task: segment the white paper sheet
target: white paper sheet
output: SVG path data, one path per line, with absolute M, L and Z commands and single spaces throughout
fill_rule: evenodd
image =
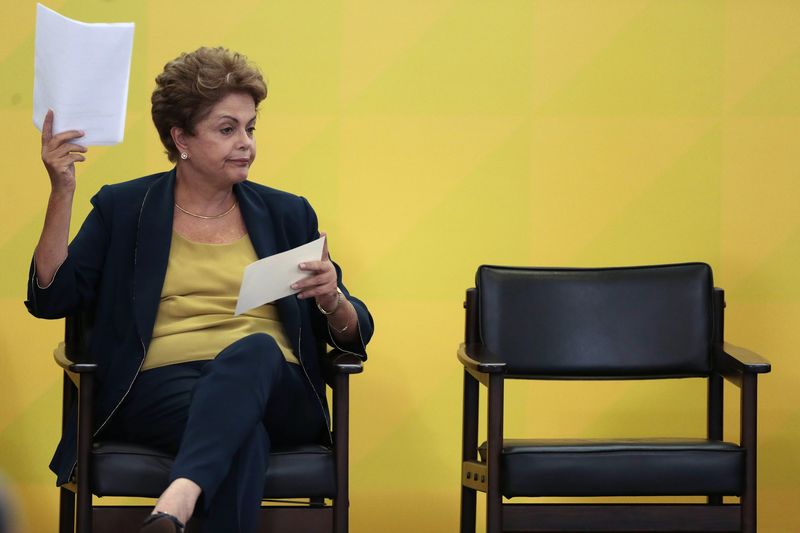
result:
M 321 260 L 325 236 L 316 240 L 293 249 L 261 259 L 245 267 L 242 283 L 234 315 L 237 316 L 253 308 L 299 292 L 289 287 L 294 283 L 313 274 L 306 271 L 301 271 L 298 266 L 302 262 Z
M 123 139 L 134 30 L 134 23 L 83 23 L 69 19 L 42 5 L 37 3 L 34 69 L 33 123 L 41 131 L 47 109 L 54 109 L 54 134 L 73 129 L 84 130 L 85 136 L 74 141 L 84 146 L 117 144 Z

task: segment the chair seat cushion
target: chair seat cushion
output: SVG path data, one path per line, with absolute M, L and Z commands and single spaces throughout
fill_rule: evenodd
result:
M 705 439 L 636 439 L 602 440 L 505 439 L 503 443 L 501 462 L 501 491 L 504 496 L 631 496 L 704 495 L 741 495 L 744 467 L 744 450 L 735 444 Z M 485 461 L 487 443 L 478 449 Z
M 94 494 L 101 496 L 125 496 L 158 497 L 167 485 L 173 457 L 155 449 L 133 444 L 114 442 L 96 443 L 92 451 L 92 485 Z M 264 498 L 300 498 L 317 497 L 334 498 L 336 493 L 334 452 L 331 448 L 321 445 L 305 445 L 273 449 L 269 457 L 269 466 L 265 482 Z

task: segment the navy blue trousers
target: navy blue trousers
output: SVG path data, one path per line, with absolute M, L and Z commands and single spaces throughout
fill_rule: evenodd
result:
M 273 446 L 319 442 L 327 430 L 321 404 L 300 366 L 287 362 L 272 337 L 265 334 L 252 334 L 228 346 L 213 360 L 170 365 L 142 372 L 104 432 L 104 437 L 146 444 L 176 455 L 170 479 L 187 478 L 201 486 L 202 494 L 195 516 L 201 517 L 204 531 L 215 532 L 226 531 L 247 533 L 255 531 L 270 451 Z

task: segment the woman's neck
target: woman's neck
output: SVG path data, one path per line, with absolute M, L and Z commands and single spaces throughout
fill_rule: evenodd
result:
M 175 194 L 175 202 L 184 208 L 196 213 L 205 215 L 218 213 L 231 206 L 232 202 L 235 201 L 232 186 L 228 184 L 221 186 L 209 182 L 205 180 L 191 177 L 188 173 L 183 172 L 179 164 L 176 174 Z

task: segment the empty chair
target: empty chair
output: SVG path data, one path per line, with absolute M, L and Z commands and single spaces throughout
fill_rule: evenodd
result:
M 714 288 L 710 266 L 700 263 L 655 266 L 591 269 L 527 268 L 480 266 L 476 276 L 476 287 L 466 292 L 466 339 L 457 351 L 464 369 L 461 498 L 461 532 L 475 531 L 476 492 L 487 493 L 487 532 L 514 531 L 756 531 L 756 431 L 757 375 L 771 371 L 769 363 L 754 353 L 723 342 L 724 292 Z M 707 434 L 643 439 L 550 439 L 537 433 L 532 439 L 503 439 L 504 380 L 651 380 L 657 378 L 704 378 L 707 382 Z M 503 503 L 503 497 L 591 497 L 703 496 L 705 503 Z M 741 437 L 738 442 L 723 442 L 723 378 L 741 388 Z M 479 383 L 488 388 L 487 441 L 478 445 Z M 723 503 L 723 496 L 737 496 L 739 503 Z M 542 409 L 558 409 L 555 404 Z

